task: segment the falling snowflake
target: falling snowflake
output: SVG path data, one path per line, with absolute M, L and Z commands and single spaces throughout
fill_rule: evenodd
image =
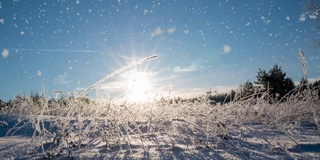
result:
M 3 49 L 2 53 L 2 57 L 5 58 L 7 58 L 9 54 L 9 50 L 7 49 Z

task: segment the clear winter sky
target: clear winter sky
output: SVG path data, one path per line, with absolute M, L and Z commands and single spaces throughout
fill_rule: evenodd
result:
M 204 92 L 209 89 L 216 90 L 239 86 L 248 80 L 254 82 L 259 68 L 269 71 L 275 64 L 280 65 L 287 75 L 295 81 L 302 80 L 303 74 L 298 49 L 301 48 L 305 53 L 309 78 L 319 79 L 320 75 L 319 51 L 312 46 L 310 42 L 315 35 L 312 30 L 313 22 L 302 6 L 307 1 L 299 0 L 154 0 L 20 0 L 0 0 L 0 49 L 2 53 L 0 59 L 0 99 L 6 100 L 14 98 L 16 94 L 29 95 L 31 91 L 39 94 L 43 84 L 47 95 L 54 98 L 53 90 L 76 91 L 81 92 L 100 79 L 118 69 L 138 59 L 154 54 L 158 54 L 160 58 L 138 65 L 132 69 L 108 80 L 99 89 L 101 96 L 124 96 L 128 88 L 128 77 L 137 72 L 148 81 L 149 85 L 144 88 L 146 94 L 157 93 L 163 95 L 181 92 L 185 95 Z M 94 90 L 91 95 L 96 95 Z

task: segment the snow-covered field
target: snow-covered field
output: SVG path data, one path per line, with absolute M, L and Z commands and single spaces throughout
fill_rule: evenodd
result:
M 125 102 L 121 103 L 112 103 L 112 100 L 105 102 L 88 102 L 72 99 L 63 103 L 49 104 L 47 100 L 43 99 L 38 102 L 34 102 L 27 98 L 18 103 L 14 109 L 2 109 L 0 119 L 0 155 L 1 159 L 119 159 L 320 159 L 320 136 L 319 125 L 316 124 L 319 117 L 319 98 L 313 99 L 307 99 L 296 101 L 291 100 L 284 103 L 270 104 L 261 100 L 254 103 L 250 101 L 233 102 L 222 105 L 211 105 L 202 97 L 197 102 L 174 101 L 166 101 L 162 100 L 142 104 Z
M 311 125 L 306 124 L 300 127 L 299 132 L 299 136 L 294 137 L 298 144 L 298 146 L 284 134 L 275 129 L 269 128 L 267 126 L 259 124 L 252 124 L 247 126 L 249 131 L 240 138 L 237 127 L 233 126 L 228 129 L 229 136 L 215 141 L 212 137 L 207 140 L 200 141 L 200 138 L 193 143 L 191 139 L 188 141 L 183 141 L 179 134 L 174 132 L 170 133 L 171 139 L 164 132 L 150 135 L 144 134 L 142 138 L 137 135 L 131 135 L 125 138 L 130 138 L 130 147 L 124 142 L 120 145 L 115 144 L 107 149 L 105 143 L 97 141 L 98 142 L 88 145 L 84 143 L 79 146 L 66 145 L 62 152 L 59 154 L 51 157 L 55 159 L 70 159 L 74 158 L 87 159 L 124 159 L 128 158 L 139 159 L 251 159 L 320 159 L 320 146 L 319 137 L 316 133 Z M 5 137 L 6 131 L 12 126 L 10 125 L 5 127 L 1 126 L 0 151 L 0 156 L 4 159 L 47 159 L 48 155 L 43 154 L 39 145 L 42 139 L 37 139 L 32 142 L 31 139 L 33 133 L 31 128 L 24 129 L 14 134 L 13 136 Z M 13 117 L 2 116 L 0 120 L 10 120 L 8 124 L 14 124 L 17 120 Z M 45 150 L 49 150 L 50 146 L 50 142 L 42 142 Z M 33 153 L 36 149 L 40 153 Z M 172 142 L 173 140 L 176 144 L 173 146 Z

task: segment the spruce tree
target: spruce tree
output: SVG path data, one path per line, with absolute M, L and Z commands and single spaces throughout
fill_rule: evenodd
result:
M 291 78 L 287 77 L 286 78 L 286 73 L 284 73 L 278 65 L 275 65 L 272 69 L 267 72 L 264 70 L 259 69 L 258 74 L 256 77 L 257 78 L 257 82 L 255 82 L 255 83 L 263 86 L 265 91 L 269 90 L 269 92 L 271 96 L 280 98 L 284 96 L 293 89 L 295 88 L 295 86 Z

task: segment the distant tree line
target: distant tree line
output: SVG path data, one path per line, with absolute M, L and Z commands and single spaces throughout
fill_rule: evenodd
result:
M 302 91 L 308 89 L 316 89 L 317 93 L 320 98 L 320 80 L 310 83 L 306 80 L 302 79 L 300 83 L 296 86 L 290 77 L 286 77 L 286 73 L 282 71 L 281 67 L 274 65 L 274 67 L 267 72 L 266 70 L 259 69 L 258 73 L 256 77 L 258 81 L 252 82 L 248 81 L 241 85 L 239 87 L 238 91 L 231 90 L 231 93 L 224 93 L 212 95 L 208 97 L 214 103 L 227 103 L 231 101 L 244 100 L 253 96 L 257 98 L 264 94 L 268 94 L 270 102 L 274 101 L 278 102 L 279 100 L 286 101 L 285 96 L 289 96 L 292 94 L 298 94 Z M 300 88 L 296 93 L 291 91 L 296 88 Z
M 26 96 L 18 95 L 14 98 L 16 99 L 11 99 L 7 101 L 4 101 L 0 99 L 0 113 L 6 113 L 8 110 L 23 106 L 26 107 L 42 107 L 43 105 L 47 105 L 50 109 L 50 107 L 67 107 L 71 101 L 75 99 L 75 97 L 74 96 L 66 97 L 61 97 L 56 99 L 52 98 L 50 99 L 46 97 L 43 95 L 39 95 L 38 93 L 34 94 L 31 92 L 30 96 Z M 78 99 L 78 102 L 82 102 L 80 103 L 85 104 L 93 103 L 93 100 L 90 99 L 86 97 L 82 97 Z

